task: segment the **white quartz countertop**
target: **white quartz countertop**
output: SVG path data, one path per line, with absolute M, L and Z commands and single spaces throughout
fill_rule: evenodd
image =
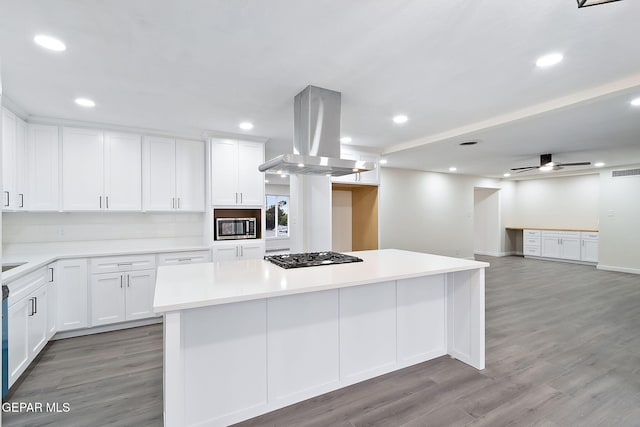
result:
M 154 301 L 154 311 L 158 313 L 287 295 L 333 289 L 372 283 L 484 268 L 488 267 L 489 263 L 393 249 L 351 252 L 364 262 L 291 269 L 284 269 L 262 259 L 220 261 L 207 263 L 171 266 L 163 266 L 158 268 Z
M 2 257 L 2 265 L 9 265 L 22 264 L 16 267 L 2 273 L 2 283 L 6 283 L 16 279 L 30 272 L 47 265 L 60 259 L 79 258 L 87 258 L 107 256 L 178 252 L 209 250 L 208 246 L 201 245 L 197 246 L 176 246 L 168 245 L 164 246 L 145 245 L 117 248 L 104 245 L 102 249 L 89 246 L 85 249 L 58 250 L 50 253 L 32 254 L 16 254 Z

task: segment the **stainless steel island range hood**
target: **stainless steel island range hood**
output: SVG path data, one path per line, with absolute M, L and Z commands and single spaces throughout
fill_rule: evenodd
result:
M 274 172 L 280 174 L 341 176 L 376 169 L 375 163 L 370 162 L 340 159 L 341 93 L 309 85 L 294 98 L 294 131 L 293 154 L 284 154 L 270 160 L 259 166 L 260 172 Z

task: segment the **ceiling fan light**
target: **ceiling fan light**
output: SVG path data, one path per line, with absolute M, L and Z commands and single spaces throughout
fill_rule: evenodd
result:
M 553 170 L 553 166 L 549 165 L 546 165 L 539 167 L 539 170 L 543 172 L 547 172 Z
M 581 8 L 590 6 L 594 6 L 608 3 L 620 1 L 621 0 L 577 0 L 578 6 L 578 8 Z

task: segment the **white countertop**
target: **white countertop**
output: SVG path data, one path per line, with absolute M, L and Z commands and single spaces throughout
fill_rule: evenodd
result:
M 138 246 L 134 245 L 119 248 L 102 245 L 100 249 L 94 245 L 87 245 L 86 249 L 82 250 L 76 249 L 61 249 L 50 253 L 32 254 L 14 254 L 1 257 L 3 265 L 18 264 L 24 264 L 2 273 L 2 283 L 7 283 L 21 276 L 60 259 L 79 258 L 86 258 L 110 256 L 158 253 L 194 251 L 209 250 L 209 246 L 202 245 L 196 246 L 180 246 L 166 245 L 158 246 L 147 244 L 142 244 Z
M 393 249 L 384 249 L 349 253 L 363 259 L 363 262 L 292 269 L 284 269 L 262 259 L 220 261 L 207 263 L 159 267 L 157 275 L 154 303 L 154 311 L 158 313 L 287 295 L 340 288 L 373 283 L 483 268 L 489 267 L 489 263 Z

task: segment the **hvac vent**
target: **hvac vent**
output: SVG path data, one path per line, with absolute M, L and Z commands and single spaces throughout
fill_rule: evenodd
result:
M 625 177 L 629 176 L 640 175 L 640 169 L 630 169 L 626 170 L 622 170 L 612 171 L 612 177 Z

